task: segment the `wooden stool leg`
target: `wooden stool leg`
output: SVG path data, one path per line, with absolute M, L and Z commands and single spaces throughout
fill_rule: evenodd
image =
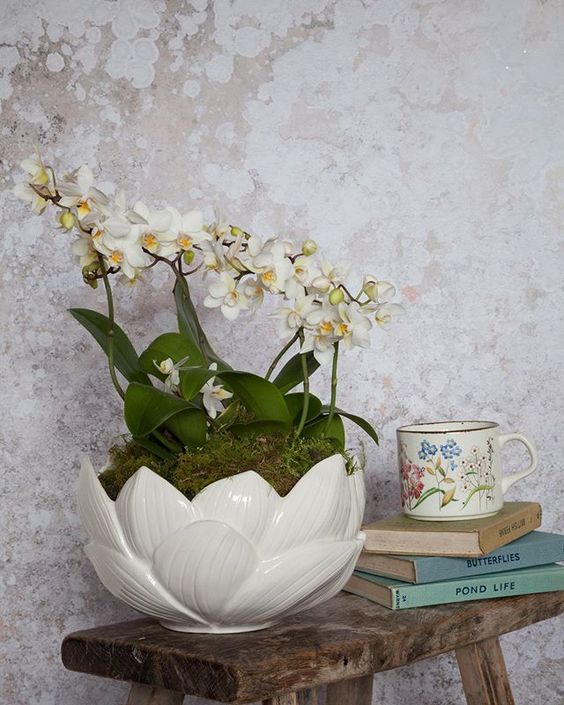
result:
M 183 705 L 184 694 L 162 688 L 154 687 L 142 684 L 132 683 L 131 688 L 126 705 Z
M 327 697 L 326 701 L 327 705 L 371 705 L 372 701 L 373 675 L 368 675 L 361 677 L 332 683 L 327 686 Z
M 498 638 L 494 637 L 480 642 L 476 642 L 456 650 L 456 655 L 462 679 L 463 686 L 468 705 L 514 705 L 514 702 L 503 655 Z
M 296 692 L 273 697 L 262 701 L 264 705 L 317 705 L 317 689 L 304 689 Z

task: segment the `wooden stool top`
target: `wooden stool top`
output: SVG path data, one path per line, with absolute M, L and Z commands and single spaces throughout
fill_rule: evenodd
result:
M 564 613 L 564 591 L 549 593 L 413 609 L 394 612 L 362 598 L 342 593 L 325 603 L 263 631 L 228 635 L 207 635 L 187 634 L 166 630 L 151 619 L 142 619 L 76 632 L 66 637 L 62 646 L 62 658 L 66 667 L 72 670 L 151 685 L 224 702 L 241 703 L 259 700 L 279 694 L 387 670 L 497 636 Z

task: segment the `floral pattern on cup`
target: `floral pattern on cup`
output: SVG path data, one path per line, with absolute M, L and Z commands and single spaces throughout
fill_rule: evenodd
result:
M 402 443 L 400 449 L 400 474 L 402 506 L 410 510 L 414 509 L 427 500 L 438 502 L 439 510 L 453 502 L 460 502 L 460 509 L 464 509 L 473 496 L 478 495 L 480 510 L 493 501 L 493 491 L 495 484 L 495 478 L 493 472 L 493 437 L 487 438 L 487 447 L 485 452 L 477 446 L 472 447 L 469 454 L 462 457 L 462 449 L 454 439 L 450 438 L 443 444 L 438 446 L 425 439 L 421 441 L 420 448 L 417 454 L 419 463 L 408 457 L 406 444 Z M 425 489 L 424 479 L 426 474 L 433 476 L 436 485 Z

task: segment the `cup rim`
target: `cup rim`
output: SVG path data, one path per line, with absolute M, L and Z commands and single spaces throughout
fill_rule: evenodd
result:
M 489 430 L 500 426 L 497 422 L 478 420 L 442 420 L 444 421 L 423 422 L 405 425 L 396 430 L 396 434 L 403 433 L 436 434 L 470 433 L 477 431 Z M 429 429 L 430 426 L 440 426 L 443 428 L 437 430 Z M 463 428 L 464 425 L 469 425 L 469 428 Z

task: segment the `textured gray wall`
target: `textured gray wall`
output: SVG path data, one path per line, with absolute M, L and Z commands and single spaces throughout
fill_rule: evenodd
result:
M 83 287 L 62 235 L 16 202 L 9 191 L 19 161 L 39 142 L 48 157 L 68 167 L 85 162 L 133 192 L 183 207 L 219 202 L 232 221 L 257 231 L 315 237 L 332 257 L 350 257 L 359 275 L 366 269 L 399 285 L 408 315 L 390 332 L 376 334 L 371 352 L 343 356 L 341 405 L 369 416 L 383 434 L 380 449 L 368 447 L 369 519 L 398 510 L 393 430 L 404 421 L 450 417 L 493 418 L 505 429 L 528 432 L 538 442 L 542 466 L 535 478 L 512 489 L 511 498 L 536 498 L 544 504 L 546 529 L 562 529 L 563 312 L 564 218 L 564 44 L 564 5 L 558 0 L 439 1 L 381 0 L 194 1 L 3 0 L 0 35 L 2 226 L 0 232 L 2 291 L 2 399 L 0 500 L 2 528 L 0 700 L 8 705 L 73 705 L 123 702 L 124 685 L 64 672 L 58 658 L 59 643 L 64 632 L 133 615 L 103 590 L 81 550 L 85 537 L 75 514 L 77 459 L 86 450 L 101 464 L 107 444 L 124 429 L 101 353 L 64 311 L 69 305 L 103 307 L 102 295 Z M 554 621 L 502 639 L 518 702 L 562 703 L 562 624 Z M 464 702 L 454 659 L 445 657 L 377 677 L 374 701 L 395 705 L 417 698 L 420 705 Z M 119 317 L 140 345 L 174 324 L 164 272 L 142 287 L 117 293 Z M 239 365 L 264 370 L 273 353 L 274 322 L 259 316 L 247 327 L 225 328 L 218 314 L 204 313 L 217 345 Z M 508 453 L 508 465 L 524 462 L 522 455 Z

